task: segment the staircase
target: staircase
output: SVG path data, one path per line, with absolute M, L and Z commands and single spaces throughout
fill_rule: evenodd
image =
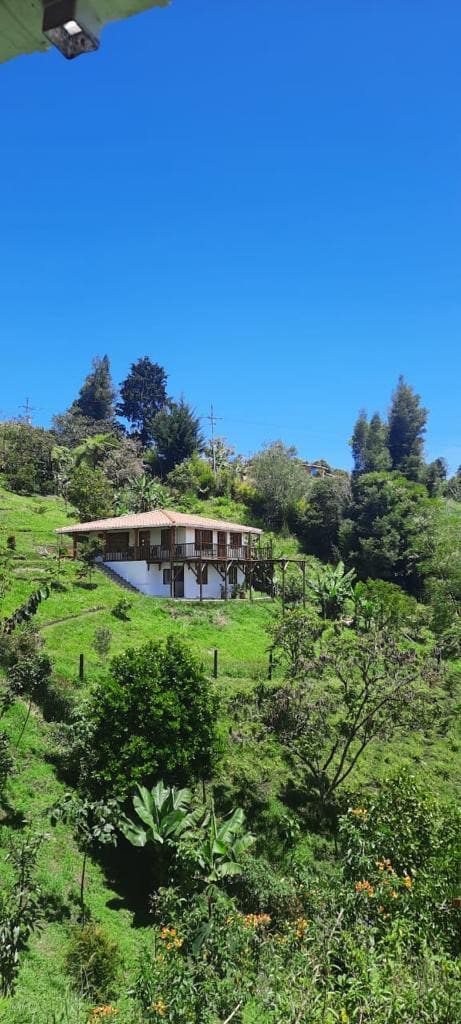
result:
M 141 592 L 138 589 L 115 572 L 108 566 L 105 563 L 99 562 L 95 563 L 95 567 L 109 579 L 122 589 L 138 594 Z

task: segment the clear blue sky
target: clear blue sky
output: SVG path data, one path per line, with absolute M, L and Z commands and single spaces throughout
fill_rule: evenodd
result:
M 168 368 L 170 393 L 184 396 L 203 414 L 212 400 L 222 421 L 217 428 L 245 454 L 279 436 L 306 457 L 323 457 L 337 465 L 349 466 L 348 439 L 359 407 L 384 411 L 400 371 L 416 387 L 431 410 L 427 449 L 429 456 L 445 455 L 453 467 L 461 463 L 460 373 L 461 279 L 461 7 L 458 0 L 187 0 L 175 0 L 168 10 L 156 10 L 104 30 L 100 54 L 67 63 L 56 52 L 19 59 L 0 68 L 1 128 L 0 332 L 2 349 L 0 407 L 4 415 L 15 414 L 27 395 L 36 409 L 35 422 L 46 423 L 72 401 L 94 354 L 110 354 L 115 382 L 121 381 L 133 359 L 145 353 Z

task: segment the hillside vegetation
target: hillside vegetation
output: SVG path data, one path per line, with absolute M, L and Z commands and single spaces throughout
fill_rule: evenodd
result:
M 276 442 L 245 462 L 221 440 L 207 453 L 191 408 L 167 399 L 163 369 L 140 359 L 122 386 L 120 412 L 133 426 L 129 436 L 116 423 L 108 359 L 97 361 L 74 404 L 48 431 L 20 423 L 1 426 L 0 663 L 0 1020 L 8 1024 L 154 1024 L 338 1024 L 448 1024 L 461 1019 L 460 982 L 461 604 L 460 473 L 449 481 L 442 460 L 425 464 L 422 443 L 427 413 L 410 387 L 400 380 L 387 421 L 361 414 L 353 431 L 353 476 L 319 463 L 323 476 L 312 479 L 294 450 Z M 94 566 L 89 548 L 74 562 L 53 531 L 69 521 L 163 505 L 264 525 L 280 555 L 301 553 L 307 564 L 308 600 L 303 606 L 300 572 L 288 573 L 285 605 L 269 599 L 264 581 L 250 599 L 198 603 L 155 599 L 124 589 Z

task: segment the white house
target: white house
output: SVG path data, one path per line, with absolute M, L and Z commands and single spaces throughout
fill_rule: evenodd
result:
M 272 551 L 260 548 L 261 529 L 174 511 L 160 509 L 149 512 L 122 516 L 63 527 L 55 532 L 73 537 L 74 553 L 76 558 L 78 541 L 94 536 L 100 539 L 103 552 L 101 558 L 109 568 L 144 594 L 152 596 L 207 600 L 230 597 L 234 587 L 242 587 L 247 581 L 250 585 L 255 566 L 272 561 Z

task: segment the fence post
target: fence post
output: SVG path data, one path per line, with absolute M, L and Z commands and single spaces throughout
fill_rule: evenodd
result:
M 218 677 L 218 649 L 214 649 L 214 659 L 213 674 L 215 679 L 219 678 Z
M 79 657 L 79 679 L 80 681 L 84 681 L 84 655 L 82 652 Z
M 273 651 L 274 650 L 270 649 L 269 654 L 268 678 L 269 682 L 270 681 L 272 680 L 273 670 Z

